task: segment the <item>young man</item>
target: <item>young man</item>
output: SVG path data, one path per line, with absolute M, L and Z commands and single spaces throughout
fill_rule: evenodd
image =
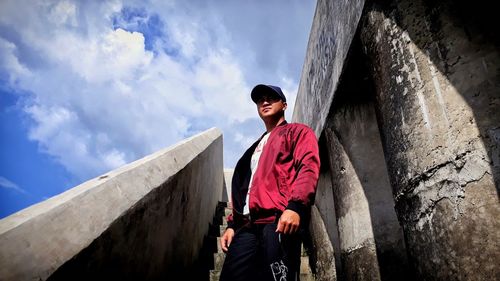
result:
M 256 103 L 258 112 L 266 127 L 266 131 L 243 155 L 236 165 L 232 181 L 232 200 L 233 212 L 228 218 L 228 227 L 221 238 L 221 247 L 227 253 L 220 280 L 225 281 L 252 280 L 298 280 L 301 246 L 300 231 L 307 227 L 308 210 L 314 199 L 320 164 L 317 140 L 313 131 L 305 125 L 286 122 L 284 114 L 287 107 L 286 98 L 279 87 L 259 84 L 251 92 L 251 99 Z

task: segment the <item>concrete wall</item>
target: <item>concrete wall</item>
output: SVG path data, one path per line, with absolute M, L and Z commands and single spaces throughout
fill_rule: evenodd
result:
M 317 136 L 321 136 L 332 102 L 343 67 L 362 12 L 363 5 L 365 1 L 361 0 L 351 1 L 338 1 L 318 0 L 312 26 L 306 55 L 293 116 L 293 121 L 309 125 L 315 132 Z M 317 216 L 312 216 L 312 230 L 323 230 L 328 233 L 312 233 L 313 239 L 317 236 L 323 238 L 328 235 L 334 256 L 337 255 L 335 262 L 340 271 L 340 251 L 337 223 L 334 208 L 336 207 L 333 201 L 332 187 L 325 178 L 325 172 L 320 179 L 315 203 L 318 208 Z M 326 265 L 316 262 L 316 271 L 325 276 L 337 275 L 330 272 L 332 268 L 327 261 Z M 329 161 L 325 159 L 329 157 L 327 153 L 321 156 L 323 165 L 328 165 Z M 329 168 L 327 168 L 326 177 L 330 176 Z
M 313 261 L 313 266 L 315 269 L 315 281 L 336 281 L 337 279 L 335 262 L 336 262 L 334 249 L 331 241 L 328 235 L 327 228 L 323 222 L 323 220 L 316 206 L 313 206 L 311 210 L 311 219 L 309 228 L 314 252 L 312 256 L 310 256 L 310 261 Z
M 324 141 L 327 148 L 338 227 L 343 269 L 337 278 L 358 279 L 394 279 L 385 273 L 380 246 L 392 248 L 387 260 L 404 261 L 406 248 L 410 269 L 418 280 L 495 280 L 499 278 L 500 244 L 500 201 L 500 112 L 500 20 L 493 5 L 485 0 L 471 1 L 370 1 L 363 11 L 364 1 L 326 1 L 318 1 L 295 108 L 293 121 L 309 124 Z M 352 46 L 358 30 L 361 38 L 361 47 L 367 56 L 362 58 L 371 72 L 357 71 L 350 75 L 347 64 L 359 64 L 360 53 Z M 318 192 L 316 202 L 326 230 L 333 216 L 321 213 L 321 209 L 331 205 L 329 196 Z M 344 97 L 351 96 L 348 107 L 343 109 L 342 86 L 355 76 L 360 76 Z M 374 91 L 364 91 L 364 80 L 374 80 Z M 364 268 L 375 277 L 363 277 Z M 399 226 L 391 210 L 394 205 Z M 380 270 L 380 277 L 375 276 L 377 266 Z M 403 230 L 405 244 L 402 240 L 400 224 Z M 353 112 L 360 112 L 360 116 L 348 115 Z M 373 95 L 370 100 L 363 93 Z M 391 188 L 394 201 L 390 199 Z
M 317 208 L 321 221 L 317 220 L 325 226 L 326 233 L 334 251 L 335 261 L 335 265 L 337 270 L 341 268 L 340 257 L 339 232 L 338 230 L 333 193 L 332 179 L 329 168 L 330 168 L 327 156 L 322 158 L 322 166 L 324 167 L 321 171 L 316 192 L 316 196 L 315 207 Z
M 12 215 L 0 221 L 0 280 L 84 280 L 110 278 L 110 280 L 129 279 L 143 280 L 164 278 L 173 272 L 184 273 L 195 260 L 213 216 L 217 203 L 221 198 L 223 184 L 222 157 L 222 135 L 218 129 L 210 130 L 82 184 L 64 193 Z
M 336 109 L 324 132 L 327 140 L 331 147 L 330 160 L 333 164 L 331 169 L 334 186 L 334 194 L 337 204 L 337 215 L 339 223 L 341 248 L 343 263 L 346 268 L 347 280 L 360 280 L 361 276 L 365 276 L 367 280 L 376 280 L 375 276 L 367 275 L 364 271 L 375 272 L 379 271 L 382 280 L 398 280 L 405 279 L 409 272 L 403 235 L 402 230 L 398 222 L 394 208 L 394 202 L 388 176 L 373 105 L 373 103 L 342 105 Z
M 309 39 L 307 51 L 301 77 L 299 88 L 293 115 L 293 121 L 309 125 L 319 138 L 326 119 L 328 115 L 338 81 L 353 37 L 356 31 L 365 0 L 342 1 L 318 0 Z
M 354 167 L 349 159 L 349 157 L 334 131 L 327 127 L 324 131 L 328 145 L 330 158 L 330 169 L 332 173 L 332 181 L 334 184 L 334 194 L 340 245 L 342 268 L 342 274 L 338 274 L 347 280 L 381 280 L 378 266 L 375 243 L 368 202 L 364 193 L 362 185 Z
M 340 280 L 397 280 L 409 272 L 402 232 L 396 217 L 392 196 L 373 105 L 364 106 L 367 102 L 366 96 L 375 94 L 362 88 L 365 78 L 359 69 L 346 71 L 346 63 L 354 64 L 347 58 L 352 57 L 352 44 L 365 1 L 318 1 L 294 113 L 293 120 L 307 124 L 315 130 L 317 135 L 321 135 L 327 152 L 322 155 L 322 164 L 328 166 L 319 183 L 316 200 L 319 216 L 316 227 L 317 230 L 324 226 L 336 255 L 337 275 Z M 345 105 L 345 98 L 338 98 L 338 94 L 360 96 L 361 104 L 355 102 Z M 327 270 L 318 262 L 318 272 Z M 332 180 L 324 180 L 325 174 Z
M 234 173 L 234 169 L 224 169 L 224 187 L 222 191 L 222 202 L 230 202 L 231 200 L 231 196 L 232 178 Z
M 387 1 L 369 6 L 361 29 L 363 46 L 370 59 L 376 84 L 377 109 L 380 114 L 380 125 L 390 180 L 393 187 L 397 213 L 404 230 L 409 254 L 419 280 L 497 280 L 500 276 L 500 204 L 499 200 L 500 142 L 500 36 L 498 15 L 492 5 L 485 1 Z
M 330 156 L 332 179 L 339 223 L 339 229 L 342 221 L 342 227 L 340 239 L 342 245 L 344 239 L 351 244 L 341 250 L 348 280 L 359 280 L 362 275 L 371 280 L 375 279 L 363 273 L 367 266 L 373 267 L 372 271 L 379 271 L 381 280 L 395 280 L 408 279 L 409 271 L 403 233 L 395 213 L 393 197 L 380 136 L 374 104 L 375 98 L 375 91 L 366 60 L 362 52 L 359 38 L 355 37 L 342 75 L 324 132 L 331 151 Z M 376 248 L 376 255 L 369 257 L 373 253 L 371 246 Z M 359 262 L 364 259 L 368 259 L 366 263 Z M 370 260 L 377 261 L 371 264 Z

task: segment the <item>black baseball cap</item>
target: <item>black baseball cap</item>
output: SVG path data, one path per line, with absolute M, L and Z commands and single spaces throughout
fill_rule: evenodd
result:
M 259 84 L 255 86 L 251 92 L 251 96 L 252 100 L 256 103 L 260 96 L 265 95 L 263 94 L 268 94 L 276 96 L 284 102 L 286 102 L 286 98 L 282 91 L 280 87 L 270 85 Z

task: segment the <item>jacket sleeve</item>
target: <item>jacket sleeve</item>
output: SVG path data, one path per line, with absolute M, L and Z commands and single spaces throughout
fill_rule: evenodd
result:
M 234 210 L 233 209 L 232 213 L 227 216 L 227 228 L 233 228 L 231 229 L 237 230 L 244 225 L 245 221 L 243 217 L 242 219 L 242 216 L 234 212 Z
M 308 127 L 303 127 L 302 129 L 297 131 L 294 137 L 294 149 L 293 153 L 294 163 L 294 167 L 296 171 L 296 177 L 291 186 L 291 195 L 286 208 L 295 211 L 302 217 L 307 209 L 309 207 L 313 204 L 320 168 L 320 163 L 318 143 L 317 139 L 313 131 Z

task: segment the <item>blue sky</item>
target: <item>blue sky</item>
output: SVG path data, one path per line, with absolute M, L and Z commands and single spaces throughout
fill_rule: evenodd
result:
M 250 89 L 259 82 L 282 86 L 289 102 L 287 118 L 291 118 L 316 2 L 311 0 L 237 1 L 54 1 L 2 0 L 0 7 L 0 218 L 60 193 L 85 181 L 212 127 L 219 127 L 224 133 L 224 166 L 232 167 L 246 147 L 261 134 L 264 128 L 249 97 Z

